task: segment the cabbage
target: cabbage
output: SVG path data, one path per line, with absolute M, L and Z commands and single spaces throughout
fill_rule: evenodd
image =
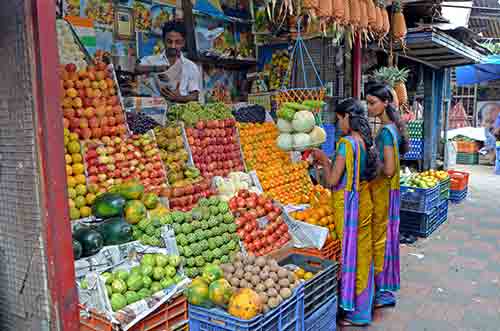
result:
M 304 149 L 310 146 L 311 142 L 311 138 L 308 134 L 304 133 L 297 133 L 293 135 L 293 145 L 294 149 L 301 150 L 299 149 Z
M 282 133 L 278 136 L 277 141 L 277 145 L 280 149 L 287 150 L 291 150 L 293 146 L 293 142 L 292 135 L 288 133 Z
M 295 113 L 294 118 L 292 122 L 292 126 L 294 131 L 303 133 L 307 133 L 311 131 L 315 125 L 315 119 L 313 113 L 309 111 L 300 111 Z
M 326 133 L 324 129 L 318 126 L 315 126 L 311 132 L 309 134 L 312 144 L 320 144 L 326 141 L 326 137 L 327 137 Z
M 277 122 L 277 126 L 280 132 L 289 133 L 293 131 L 292 123 L 286 120 L 279 118 Z

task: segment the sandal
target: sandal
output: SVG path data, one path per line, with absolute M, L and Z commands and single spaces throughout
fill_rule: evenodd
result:
M 365 326 L 368 324 L 363 324 L 355 323 L 346 319 L 340 319 L 338 322 L 339 325 L 344 327 L 355 326 L 360 327 Z
M 389 303 L 385 304 L 381 303 L 377 304 L 374 304 L 374 308 L 384 308 L 395 307 L 396 305 L 395 301 L 394 303 Z

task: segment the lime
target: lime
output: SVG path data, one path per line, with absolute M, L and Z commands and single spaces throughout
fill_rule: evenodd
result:
M 73 170 L 73 174 L 78 175 L 80 175 L 84 173 L 84 167 L 82 163 L 74 163 L 72 166 Z M 77 162 L 74 160 L 73 158 L 73 162 Z
M 71 154 L 78 153 L 80 152 L 80 145 L 78 141 L 70 141 L 67 146 L 68 150 Z
M 80 211 L 80 215 L 83 219 L 85 217 L 89 217 L 91 214 L 91 208 L 87 206 L 84 206 L 80 208 L 79 213 Z
M 73 188 L 68 188 L 68 196 L 70 199 L 74 199 L 77 195 L 77 190 L 76 190 Z
M 75 202 L 75 206 L 76 208 L 80 208 L 86 205 L 86 201 L 84 197 L 82 196 L 77 196 L 74 200 Z
M 80 217 L 80 212 L 77 208 L 73 207 L 71 208 L 70 209 L 70 219 L 72 220 L 79 219 Z
M 77 194 L 78 195 L 85 196 L 87 192 L 87 189 L 85 185 L 83 184 L 78 184 L 75 189 Z

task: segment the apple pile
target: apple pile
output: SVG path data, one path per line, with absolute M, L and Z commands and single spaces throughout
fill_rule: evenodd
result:
M 218 120 L 198 121 L 194 128 L 186 128 L 186 133 L 191 150 L 194 163 L 196 167 L 200 170 L 203 177 L 208 178 L 215 176 L 226 177 L 230 172 L 237 171 L 244 171 L 241 153 L 236 133 L 235 121 L 232 117 L 228 119 Z
M 93 142 L 89 142 L 86 147 L 85 158 L 89 183 L 98 186 L 98 192 L 104 192 L 112 186 L 132 179 L 139 180 L 144 186 L 146 191 L 158 194 L 167 187 L 166 180 L 166 174 L 155 140 L 150 136 L 146 134 L 142 135 L 133 135 L 129 138 L 125 139 L 118 137 L 103 137 L 99 143 Z
M 169 207 L 174 210 L 179 210 L 185 212 L 193 209 L 201 198 L 208 198 L 216 194 L 215 190 L 211 188 L 211 181 L 205 178 L 195 183 L 180 187 L 170 187 L 163 190 L 164 194 L 162 195 L 169 199 Z
M 237 226 L 237 233 L 244 245 L 247 252 L 256 256 L 262 256 L 280 248 L 290 241 L 291 237 L 288 231 L 288 225 L 284 222 L 281 210 L 278 206 L 274 205 L 272 200 L 256 193 L 244 189 L 239 191 L 236 196 L 230 199 L 229 204 L 230 209 L 236 217 L 235 222 Z
M 78 70 L 75 64 L 67 64 L 60 74 L 62 91 L 61 91 L 64 127 L 69 129 L 70 132 L 78 134 L 79 138 L 86 140 L 93 138 L 98 139 L 102 137 L 124 137 L 127 132 L 126 119 L 117 95 L 117 88 L 112 78 L 112 74 L 107 68 L 105 63 L 99 62 L 94 65 L 89 65 L 86 69 Z

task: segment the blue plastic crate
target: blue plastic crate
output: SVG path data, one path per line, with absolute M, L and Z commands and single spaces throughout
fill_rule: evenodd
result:
M 440 203 L 441 203 L 448 200 L 450 195 L 450 189 L 451 179 L 449 176 L 448 178 L 439 182 L 439 189 L 440 193 L 439 197 Z
M 419 160 L 423 158 L 424 142 L 424 140 L 420 139 L 409 139 L 409 151 L 403 155 L 402 159 L 407 160 Z
M 188 311 L 189 315 L 189 330 L 192 331 L 302 331 L 304 327 L 304 319 L 303 315 L 304 307 L 304 286 L 300 285 L 295 291 L 294 295 L 290 298 L 284 301 L 281 305 L 264 315 L 260 315 L 250 320 L 243 320 L 230 315 L 222 309 L 217 308 L 207 309 L 199 306 L 189 305 Z
M 419 237 L 427 237 L 431 235 L 439 226 L 447 220 L 448 210 L 448 201 L 445 201 L 438 206 L 433 209 L 430 214 L 423 213 L 403 211 L 400 212 L 400 232 L 415 235 Z
M 405 186 L 401 186 L 400 189 L 401 207 L 400 205 L 401 210 L 422 213 L 430 213 L 433 208 L 437 206 L 439 202 L 439 198 L 440 194 L 439 185 L 436 185 L 435 187 L 427 189 L 418 188 Z
M 336 261 L 322 259 L 318 257 L 298 254 L 291 254 L 279 261 L 280 266 L 291 265 L 295 265 L 300 267 L 307 272 L 311 272 L 315 274 L 313 278 L 304 283 L 304 318 L 307 319 L 312 313 L 316 311 L 325 304 L 330 301 L 337 295 L 337 287 L 338 283 L 337 276 L 339 265 Z
M 336 296 L 331 299 L 331 300 L 320 307 L 309 317 L 305 319 L 305 331 L 336 331 L 337 328 L 336 321 L 338 307 L 337 300 Z
M 450 190 L 450 199 L 449 197 L 450 202 L 457 204 L 458 203 L 462 202 L 467 196 L 468 192 L 468 188 L 464 188 L 466 189 L 458 191 L 454 190 Z
M 497 159 L 495 163 L 495 173 L 496 175 L 500 175 L 500 157 L 499 159 L 497 155 Z M 498 151 L 497 154 L 499 154 Z

